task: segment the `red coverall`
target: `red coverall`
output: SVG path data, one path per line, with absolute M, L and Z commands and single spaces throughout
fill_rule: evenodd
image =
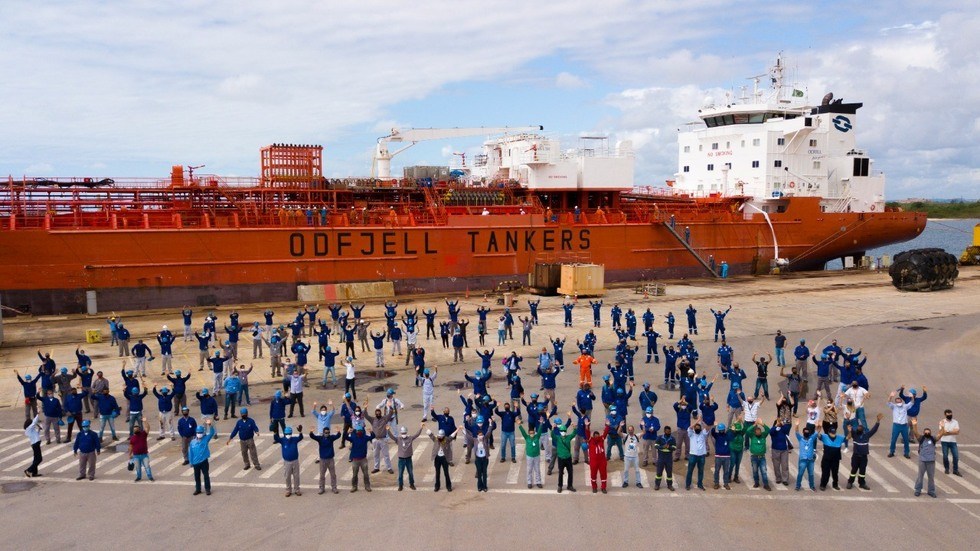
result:
M 604 448 L 605 440 L 609 432 L 609 426 L 606 425 L 604 431 L 598 436 L 593 436 L 589 438 L 588 443 L 589 463 L 591 474 L 591 481 L 593 490 L 597 490 L 597 473 L 600 477 L 602 490 L 606 490 L 607 484 L 607 461 Z

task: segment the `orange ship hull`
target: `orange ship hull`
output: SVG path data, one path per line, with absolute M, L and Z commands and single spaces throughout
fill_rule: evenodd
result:
M 82 229 L 9 229 L 0 232 L 0 302 L 16 309 L 26 308 L 35 313 L 77 312 L 85 310 L 85 290 L 97 290 L 100 310 L 207 304 L 297 300 L 297 285 L 390 280 L 400 294 L 491 288 L 504 279 L 524 279 L 537 262 L 571 259 L 603 264 L 607 282 L 706 276 L 708 271 L 663 223 L 669 210 L 646 222 L 574 223 L 569 216 L 550 223 L 543 214 L 453 215 L 441 224 L 301 227 Z M 748 218 L 736 210 L 680 211 L 675 218 L 678 232 L 689 226 L 692 245 L 702 257 L 728 262 L 732 274 L 749 273 L 774 259 L 773 230 L 782 256 L 794 260 L 793 269 L 819 268 L 829 259 L 859 254 L 876 247 L 913 238 L 926 227 L 924 213 L 821 213 L 818 201 L 800 198 L 789 201 L 785 212 L 770 215 L 773 231 L 760 214 Z

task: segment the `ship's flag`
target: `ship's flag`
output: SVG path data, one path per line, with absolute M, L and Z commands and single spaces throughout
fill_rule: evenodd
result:
M 794 89 L 792 93 L 792 97 L 804 97 L 804 93 L 803 91 L 798 89 Z

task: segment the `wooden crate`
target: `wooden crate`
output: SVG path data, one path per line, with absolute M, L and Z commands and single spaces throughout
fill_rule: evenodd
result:
M 561 284 L 557 291 L 563 295 L 583 297 L 590 296 L 600 296 L 604 294 L 604 266 L 592 264 L 563 264 L 561 270 Z

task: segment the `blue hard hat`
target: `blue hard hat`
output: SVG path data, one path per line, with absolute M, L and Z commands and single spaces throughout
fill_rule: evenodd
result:
M 423 375 L 429 375 L 430 373 L 429 369 L 427 368 L 423 370 Z
M 647 413 L 653 413 L 654 410 L 652 406 L 648 406 L 645 411 Z
M 181 375 L 181 371 L 179 370 L 174 371 L 175 375 L 179 377 Z
M 852 353 L 853 349 L 851 347 L 847 347 L 845 350 L 845 352 L 849 354 Z
M 390 396 L 395 394 L 395 390 L 393 389 L 388 389 L 386 393 L 389 397 Z
M 61 368 L 61 373 L 64 374 L 68 373 L 68 369 L 64 367 Z
M 25 376 L 25 381 L 29 381 L 28 382 L 32 380 L 32 376 L 28 374 L 28 375 Z
M 805 339 L 800 339 L 800 343 L 803 344 L 805 344 L 806 340 L 805 342 Z
M 824 360 L 826 360 L 828 356 L 826 353 L 822 353 L 821 355 L 821 359 Z
M 618 394 L 625 394 L 624 389 L 620 388 L 618 388 L 616 392 Z
M 917 395 L 917 391 L 915 388 L 911 388 L 910 390 L 909 388 L 909 394 L 911 394 L 913 396 Z
M 738 382 L 733 382 L 732 385 L 732 389 L 740 389 L 740 383 Z
M 560 425 L 562 423 L 562 419 L 560 417 L 556 417 L 552 419 L 552 423 L 556 425 Z
M 126 373 L 128 375 L 132 375 L 134 374 L 133 370 L 127 370 Z
M 275 393 L 275 397 L 277 398 L 281 398 L 282 396 L 282 391 L 278 390 Z
M 170 391 L 168 387 L 164 386 L 165 387 L 162 387 L 160 391 L 162 394 L 166 394 Z
M 201 391 L 201 394 L 204 395 L 208 395 L 209 393 L 208 389 L 207 388 L 203 388 Z
M 244 408 L 244 407 L 240 409 L 240 414 L 243 415 L 247 415 L 248 413 L 248 412 L 247 408 Z
M 350 395 L 352 394 L 348 392 L 343 396 L 347 399 L 349 399 L 353 396 Z
M 288 435 L 292 434 L 293 430 L 292 427 L 286 426 L 283 430 L 284 435 Z
M 608 381 L 610 380 L 610 376 L 608 375 L 604 375 L 603 377 L 603 381 Z
M 716 428 L 718 430 L 716 431 L 722 432 L 726 430 L 726 426 L 722 423 L 719 423 Z
M 611 405 L 609 409 L 611 413 L 617 411 L 617 407 L 614 405 L 612 407 Z
M 90 420 L 83 420 L 81 425 L 83 428 L 87 428 L 89 427 L 91 423 Z
M 648 382 L 644 382 L 642 386 L 645 388 L 649 388 L 650 387 L 650 383 Z
M 537 398 L 540 396 L 536 393 L 532 393 L 530 397 L 531 397 L 532 400 L 538 399 Z
M 485 423 L 484 422 L 485 420 L 483 416 L 478 416 L 476 419 L 476 423 L 479 424 Z
M 196 432 L 198 434 L 203 434 L 205 431 L 204 427 L 199 425 L 198 427 L 197 425 Z

